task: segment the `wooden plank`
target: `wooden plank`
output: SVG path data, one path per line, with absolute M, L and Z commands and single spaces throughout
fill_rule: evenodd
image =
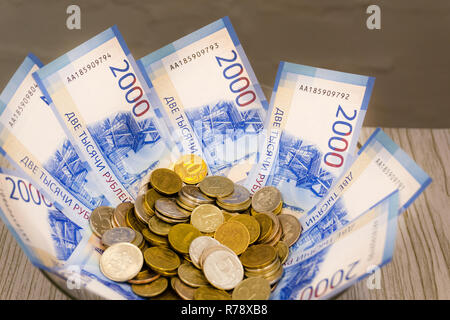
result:
M 33 266 L 12 235 L 2 221 L 0 221 L 0 300 L 66 300 L 68 297 L 47 280 L 40 270 Z
M 450 129 L 385 129 L 386 133 L 404 150 L 432 177 L 433 181 L 425 191 L 399 218 L 396 245 L 392 262 L 381 269 L 381 288 L 369 290 L 366 279 L 346 291 L 337 299 L 450 299 L 450 283 L 449 264 L 450 258 L 449 237 L 448 233 L 450 221 L 447 209 L 450 204 L 448 187 L 449 173 L 445 165 L 450 159 Z M 373 131 L 373 128 L 364 128 L 360 142 L 363 143 Z

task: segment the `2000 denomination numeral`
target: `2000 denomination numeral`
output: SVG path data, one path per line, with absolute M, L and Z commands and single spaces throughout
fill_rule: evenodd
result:
M 337 270 L 331 277 L 326 277 L 322 279 L 314 286 L 309 286 L 303 289 L 299 297 L 299 300 L 309 300 L 313 298 L 319 299 L 323 296 L 328 293 L 329 289 L 333 290 L 344 284 L 343 281 L 348 282 L 355 278 L 356 275 L 351 273 L 355 267 L 359 262 L 359 260 L 348 265 L 347 270 L 341 269 Z
M 348 141 L 344 138 L 352 133 L 352 126 L 349 122 L 341 120 L 336 120 L 332 126 L 332 132 L 337 135 L 331 137 L 328 142 L 328 146 L 332 151 L 325 154 L 324 159 L 325 164 L 329 166 L 338 168 L 343 165 L 344 159 L 341 153 L 345 152 L 348 148 Z M 337 119 L 341 113 L 346 120 L 351 121 L 355 119 L 358 111 L 354 110 L 353 116 L 348 116 L 339 104 L 336 114 Z
M 235 99 L 236 104 L 241 107 L 244 107 L 252 103 L 256 100 L 256 93 L 252 90 L 246 90 L 250 87 L 250 82 L 248 78 L 244 76 L 240 76 L 245 71 L 241 63 L 235 61 L 237 58 L 237 54 L 234 49 L 232 51 L 233 57 L 229 58 L 220 57 L 216 56 L 216 60 L 220 67 L 224 67 L 223 71 L 223 75 L 225 79 L 230 80 L 229 88 L 232 93 L 238 94 Z M 226 62 L 229 64 L 225 67 Z
M 31 183 L 26 183 L 20 179 L 17 180 L 17 184 L 13 179 L 9 177 L 5 177 L 5 181 L 9 181 L 12 183 L 12 187 L 10 195 L 10 199 L 17 200 L 21 200 L 28 203 L 32 200 L 36 205 L 41 205 L 41 203 L 48 207 L 52 207 L 52 204 L 47 202 L 43 195 L 39 191 L 33 187 Z
M 149 110 L 150 106 L 148 100 L 142 98 L 144 92 L 140 86 L 135 85 L 137 80 L 135 74 L 131 72 L 128 72 L 129 68 L 129 62 L 124 58 L 125 67 L 121 68 L 115 67 L 110 66 L 110 70 L 117 79 L 119 73 L 126 73 L 118 79 L 118 84 L 120 89 L 126 91 L 125 96 L 126 101 L 130 104 L 133 104 L 132 111 L 135 116 L 139 117 L 145 114 Z

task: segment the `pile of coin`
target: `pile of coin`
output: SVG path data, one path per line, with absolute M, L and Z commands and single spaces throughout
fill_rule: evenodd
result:
M 291 215 L 282 213 L 282 195 L 275 187 L 263 187 L 252 196 L 247 189 L 222 176 L 207 175 L 207 167 L 203 159 L 194 155 L 186 155 L 176 162 L 173 169 L 161 168 L 153 170 L 148 179 L 142 186 L 134 203 L 123 203 L 115 208 L 101 206 L 91 213 L 90 224 L 94 234 L 100 237 L 105 250 L 100 259 L 100 269 L 106 277 L 114 281 L 129 282 L 134 293 L 144 298 L 163 299 L 181 298 L 186 300 L 198 299 L 268 299 L 271 292 L 283 275 L 283 263 L 287 260 L 289 249 L 299 238 L 302 229 L 298 219 Z

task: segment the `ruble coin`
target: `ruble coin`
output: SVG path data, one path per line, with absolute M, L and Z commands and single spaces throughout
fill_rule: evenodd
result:
M 182 186 L 182 181 L 179 175 L 173 171 L 169 169 L 163 168 L 159 168 L 152 171 L 150 175 L 150 183 L 155 190 L 160 193 L 167 195 L 171 195 L 175 194 L 179 192 Z

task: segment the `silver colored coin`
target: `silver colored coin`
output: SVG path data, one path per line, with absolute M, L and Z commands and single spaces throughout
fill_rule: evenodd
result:
M 287 244 L 289 248 L 290 247 L 298 240 L 302 231 L 302 227 L 299 221 L 295 216 L 288 214 L 279 214 L 278 218 L 281 224 L 283 232 L 281 238 L 281 240 Z
M 187 199 L 182 199 L 182 197 L 180 196 L 176 198 L 176 201 L 177 205 L 178 205 L 184 209 L 189 211 L 193 211 L 197 205 L 192 203 L 188 201 L 185 200 Z
M 104 233 L 108 230 L 113 228 L 111 220 L 115 209 L 107 206 L 100 206 L 95 209 L 92 212 L 89 220 L 90 226 L 94 234 L 101 238 Z
M 171 227 L 172 227 L 172 224 L 166 222 L 160 219 L 155 215 L 150 219 L 148 224 L 150 231 L 151 231 L 156 234 L 162 236 L 167 236 Z
M 234 184 L 234 189 L 233 193 L 228 196 L 224 197 L 218 197 L 217 200 L 218 203 L 228 205 L 233 205 L 237 206 L 242 205 L 247 202 L 250 198 L 251 195 L 248 189 L 238 184 Z
M 103 235 L 101 240 L 103 244 L 107 247 L 108 247 L 116 243 L 125 242 L 131 243 L 135 238 L 136 237 L 136 233 L 133 229 L 126 227 L 118 227 L 106 231 Z
M 215 251 L 222 250 L 228 251 L 234 254 L 236 254 L 230 248 L 222 244 L 218 245 L 209 247 L 204 250 L 200 258 L 200 262 L 199 263 L 201 268 L 203 268 L 203 264 L 205 260 L 208 256 L 211 253 Z
M 180 194 L 191 201 L 191 202 L 197 204 L 195 205 L 206 204 L 210 204 L 214 203 L 215 200 L 207 196 L 203 193 L 200 191 L 199 187 L 191 185 L 184 185 L 180 191 Z
M 204 250 L 209 247 L 222 245 L 220 243 L 220 242 L 213 238 L 208 236 L 202 236 L 195 238 L 191 243 L 189 247 L 189 256 L 192 262 L 196 267 L 200 269 L 201 268 L 200 263 L 200 258 Z
M 164 215 L 169 218 L 174 219 L 186 219 L 190 217 L 191 212 L 188 211 L 183 209 L 177 205 L 176 200 L 173 198 L 161 198 L 156 200 L 155 205 L 155 209 L 160 212 L 159 213 Z
M 184 223 L 189 222 L 189 218 L 183 219 L 173 219 L 169 218 L 162 214 L 157 210 L 155 210 L 155 215 L 161 220 L 167 223 L 171 224 Z
M 120 242 L 122 243 L 117 243 L 107 248 L 100 257 L 100 271 L 109 279 L 118 282 L 124 282 L 133 279 L 140 271 L 144 263 L 143 255 L 140 249 L 134 245 L 126 242 Z
M 136 215 L 136 216 L 142 223 L 147 224 L 150 219 L 152 215 L 150 214 L 146 211 L 144 202 L 145 200 L 145 194 L 141 194 L 139 195 L 138 195 L 134 204 L 134 208 Z
M 217 250 L 210 253 L 206 258 L 203 264 L 203 271 L 206 278 L 210 283 L 210 284 L 219 289 L 226 290 L 230 290 L 234 288 L 243 280 L 244 274 L 243 266 L 237 255 L 230 251 L 226 250 Z
M 282 200 L 281 194 L 279 190 L 272 186 L 265 186 L 257 191 L 252 198 L 252 206 L 255 211 L 263 213 L 270 213 L 274 211 L 278 206 Z

